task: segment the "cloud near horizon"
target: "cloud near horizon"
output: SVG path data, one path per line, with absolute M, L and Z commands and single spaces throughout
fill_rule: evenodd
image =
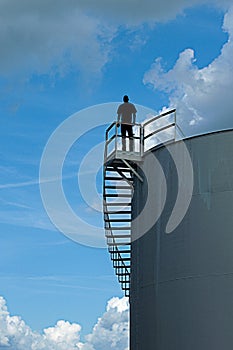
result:
M 179 57 L 172 69 L 166 71 L 163 67 L 163 63 L 161 58 L 157 58 L 148 71 L 145 73 L 143 81 L 145 85 L 148 85 L 169 95 L 169 107 L 176 108 L 179 122 L 188 135 L 193 129 L 197 132 L 210 131 L 232 127 L 232 117 L 233 101 L 232 97 L 233 83 L 233 62 L 232 58 L 233 54 L 233 6 L 231 6 L 224 18 L 223 28 L 228 34 L 228 40 L 223 46 L 220 55 L 207 66 L 203 68 L 199 69 L 196 63 L 194 49 L 188 48 L 180 53 Z
M 55 326 L 44 329 L 43 334 L 34 331 L 18 316 L 11 316 L 8 311 L 5 299 L 0 296 L 0 350 L 4 349 L 13 350 L 100 350 L 128 350 L 128 336 L 129 320 L 128 309 L 129 307 L 127 298 L 119 298 L 115 297 L 110 300 L 107 305 L 106 311 L 94 327 L 92 333 L 86 336 L 86 343 L 80 341 L 81 326 L 76 323 L 71 323 L 60 319 Z

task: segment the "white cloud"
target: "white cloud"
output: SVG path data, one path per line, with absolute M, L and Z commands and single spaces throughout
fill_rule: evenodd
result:
M 156 0 L 158 1 L 150 0 L 144 0 L 143 2 L 140 0 L 127 1 L 123 0 L 114 1 L 102 0 L 98 1 L 92 0 L 80 0 L 80 4 L 86 8 L 90 7 L 95 13 L 102 14 L 109 16 L 117 22 L 125 23 L 127 25 L 132 25 L 139 24 L 143 22 L 152 21 L 160 22 L 161 21 L 167 20 L 173 17 L 178 13 L 182 11 L 182 9 L 188 6 L 191 6 L 197 3 L 201 2 L 201 0 L 189 0 L 188 2 L 185 0 L 177 0 L 173 1 L 169 0 Z
M 17 350 L 103 350 L 108 349 L 119 350 L 128 350 L 128 303 L 126 298 L 112 298 L 108 303 L 107 310 L 94 327 L 92 334 L 88 335 L 85 343 L 80 342 L 80 338 L 81 326 L 76 323 L 71 324 L 67 321 L 61 320 L 54 326 L 43 330 L 43 335 L 31 330 L 19 316 L 11 316 L 8 311 L 4 298 L 0 296 L 0 349 Z
M 109 45 L 114 31 L 109 24 L 104 25 L 97 19 L 86 15 L 84 11 L 81 11 L 75 0 L 60 0 L 55 2 L 52 0 L 33 1 L 27 0 L 1 0 L 0 5 L 0 45 L 1 49 L 0 66 L 0 74 L 6 75 L 24 70 L 37 73 L 47 73 L 51 71 L 62 75 L 67 73 L 72 67 L 88 72 L 90 74 L 98 72 L 104 65 L 108 59 Z
M 208 3 L 213 5 L 217 5 L 222 8 L 226 8 L 231 4 L 232 0 L 208 0 L 210 1 L 202 0 L 144 0 L 143 2 L 140 0 L 120 0 L 116 1 L 102 0 L 97 1 L 95 0 L 79 0 L 79 6 L 85 9 L 89 9 L 91 13 L 93 13 L 115 20 L 116 23 L 123 23 L 128 26 L 140 24 L 144 22 L 160 22 L 169 20 L 175 17 L 179 13 L 181 13 L 185 9 L 200 4 L 204 4 Z
M 65 350 L 69 348 L 67 347 L 74 349 L 80 349 L 79 345 L 80 335 L 79 335 L 81 328 L 81 326 L 77 324 L 70 324 L 70 323 L 66 321 L 62 320 L 58 321 L 55 327 L 51 327 L 44 330 L 44 337 L 48 343 L 53 343 L 57 345 L 59 349 Z
M 233 44 L 232 40 L 233 32 L 233 7 L 231 7 L 225 15 L 223 29 L 229 34 L 229 39 L 222 48 L 220 55 L 206 67 L 199 69 L 196 64 L 194 52 L 191 48 L 180 53 L 179 57 L 174 66 L 171 70 L 167 71 L 163 70 L 161 59 L 156 59 L 149 70 L 144 74 L 144 83 L 152 85 L 154 89 L 160 90 L 170 95 L 170 107 L 176 107 L 179 120 L 187 132 L 192 133 L 190 126 L 195 127 L 195 131 L 201 131 L 214 130 L 220 128 L 232 127 L 232 117 L 233 101 L 232 97 L 233 83 Z
M 78 344 L 80 337 L 79 333 L 81 328 L 79 325 L 63 321 L 58 321 L 56 327 L 45 329 L 43 335 L 32 331 L 19 316 L 10 316 L 10 315 L 7 309 L 5 300 L 0 296 L 0 348 L 5 346 L 9 349 L 20 350 L 68 350 L 76 350 L 80 349 Z
M 127 1 L 123 0 L 116 1 L 102 0 L 98 1 L 94 0 L 33 0 L 0 0 L 0 45 L 1 49 L 0 66 L 0 75 L 20 74 L 37 73 L 41 74 L 48 73 L 52 76 L 58 74 L 62 76 L 71 71 L 80 71 L 91 76 L 99 72 L 112 56 L 112 40 L 117 34 L 118 30 L 122 24 L 126 27 L 138 26 L 143 23 L 167 21 L 183 11 L 184 9 L 204 2 L 204 0 L 144 0 L 144 3 L 140 0 Z M 225 8 L 232 0 L 221 1 L 216 0 L 208 1 Z M 143 40 L 136 35 L 136 40 Z
M 99 318 L 98 323 L 94 326 L 92 334 L 87 336 L 87 342 L 83 345 L 82 350 L 107 350 L 111 349 L 116 350 L 128 350 L 128 333 L 129 331 L 128 306 L 129 308 L 127 298 L 112 298 L 108 303 L 107 310 L 101 318 Z

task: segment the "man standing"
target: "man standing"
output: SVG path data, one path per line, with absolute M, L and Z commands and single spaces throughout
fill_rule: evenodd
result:
M 121 123 L 122 144 L 122 151 L 126 151 L 126 133 L 128 134 L 129 140 L 129 148 L 130 152 L 133 152 L 134 147 L 133 132 L 133 125 L 135 124 L 136 118 L 136 113 L 137 111 L 134 105 L 135 104 L 129 103 L 129 99 L 127 95 L 126 94 L 123 98 L 124 103 L 119 106 L 117 111 L 118 117 L 117 123 Z

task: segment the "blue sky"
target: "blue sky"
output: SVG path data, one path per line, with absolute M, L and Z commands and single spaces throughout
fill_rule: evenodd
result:
M 77 116 L 73 135 L 87 129 L 71 147 L 64 161 L 63 184 L 65 195 L 74 212 L 90 225 L 102 228 L 102 215 L 88 204 L 81 196 L 77 175 L 80 171 L 80 165 L 90 151 L 104 140 L 105 123 L 114 119 L 116 115 L 116 107 L 126 92 L 139 109 L 138 121 L 144 120 L 147 112 L 140 105 L 157 112 L 165 108 L 177 108 L 178 121 L 186 135 L 232 127 L 233 49 L 233 8 L 230 1 L 211 1 L 207 4 L 201 0 L 159 1 L 145 0 L 142 4 L 139 0 L 122 2 L 61 0 L 57 1 L 2 0 L 0 4 L 1 45 L 0 72 L 1 100 L 0 104 L 1 126 L 0 151 L 1 158 L 0 211 L 0 295 L 5 299 L 0 302 L 0 349 L 7 343 L 14 350 L 21 349 L 20 340 L 25 339 L 24 350 L 30 349 L 33 341 L 40 343 L 40 349 L 58 349 L 55 334 L 63 334 L 63 349 L 103 350 L 109 346 L 102 330 L 108 330 L 108 338 L 116 337 L 117 341 L 112 349 L 123 350 L 127 349 L 127 334 L 122 331 L 127 323 L 127 305 L 114 274 L 106 249 L 90 246 L 81 239 L 76 243 L 65 236 L 50 221 L 41 199 L 39 183 L 39 174 L 41 158 L 51 134 L 72 115 Z M 30 328 L 30 337 L 26 335 L 26 325 L 21 324 L 22 332 L 15 328 L 14 339 L 7 329 L 7 311 L 11 316 L 18 315 Z M 97 191 L 101 194 L 101 169 L 91 168 L 94 157 L 92 152 L 88 172 L 97 174 L 96 183 Z M 83 185 L 91 197 L 91 185 L 87 175 Z M 118 331 L 111 328 L 113 320 L 121 326 Z M 80 234 L 88 235 L 81 226 L 75 228 Z M 55 160 L 65 140 L 61 138 Z M 93 194 L 93 206 L 99 208 Z M 56 325 L 58 320 L 71 322 Z M 97 125 L 92 131 L 88 123 Z M 71 325 L 82 325 L 82 330 L 76 327 Z

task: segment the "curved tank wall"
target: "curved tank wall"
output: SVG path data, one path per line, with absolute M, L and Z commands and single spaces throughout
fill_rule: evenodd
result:
M 148 219 L 161 209 L 160 197 L 164 179 L 157 171 L 152 161 L 146 155 L 140 169 L 147 174 L 147 180 L 142 183 L 138 180 L 136 183 L 133 202 L 133 216 L 137 217 L 147 200 L 147 181 L 153 182 L 154 186 L 152 203 L 147 211 L 140 215 L 139 221 L 132 226 L 133 241 L 132 246 L 132 266 L 130 300 L 131 312 L 130 341 L 132 350 L 233 350 L 233 344 L 233 131 L 224 131 L 191 138 L 184 141 L 190 153 L 193 165 L 194 183 L 193 193 L 190 205 L 183 220 L 172 233 L 166 234 L 165 229 L 177 196 L 178 187 L 177 171 L 173 160 L 168 152 L 169 148 L 179 152 L 180 142 L 152 150 L 162 167 L 166 178 L 167 192 L 165 205 L 160 217 L 150 230 L 141 236 L 141 228 Z

